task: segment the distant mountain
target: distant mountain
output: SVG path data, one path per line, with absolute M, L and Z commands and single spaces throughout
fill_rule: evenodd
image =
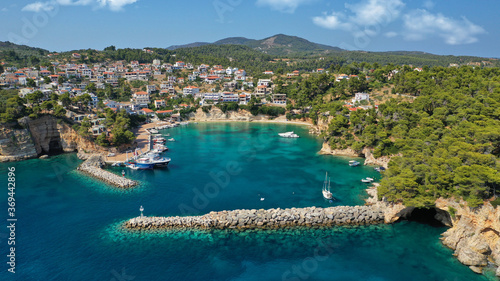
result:
M 299 37 L 286 35 L 282 34 L 278 34 L 270 37 L 259 40 L 245 38 L 243 37 L 232 37 L 219 40 L 213 43 L 195 43 L 184 45 L 171 46 L 166 49 L 173 50 L 180 48 L 184 48 L 197 47 L 208 44 L 219 45 L 242 45 L 250 47 L 254 49 L 271 55 L 280 56 L 299 54 L 305 54 L 328 53 L 344 51 L 340 48 L 311 42 L 305 39 Z
M 49 53 L 49 51 L 41 48 L 32 47 L 24 45 L 20 45 L 12 43 L 8 41 L 4 42 L 0 41 L 0 51 L 15 51 L 21 53 L 25 53 L 37 55 L 44 55 L 48 53 Z
M 212 43 L 204 42 L 196 42 L 192 43 L 183 45 L 173 45 L 167 48 L 169 50 L 173 50 L 181 48 L 189 48 L 198 47 L 210 44 Z

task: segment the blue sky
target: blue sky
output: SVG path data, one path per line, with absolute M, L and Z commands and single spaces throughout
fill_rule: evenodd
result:
M 423 51 L 437 54 L 470 55 L 489 57 L 500 57 L 500 18 L 496 15 L 500 9 L 500 1 L 492 0 L 474 1 L 457 0 L 453 1 L 411 0 L 356 0 L 352 1 L 310 0 L 193 0 L 180 1 L 161 0 L 20 0 L 0 3 L 0 41 L 9 41 L 43 48 L 53 51 L 62 51 L 91 48 L 100 49 L 112 45 L 122 48 L 163 47 L 200 41 L 211 42 L 228 37 L 239 36 L 255 39 L 261 39 L 280 33 L 302 37 L 310 41 L 352 50 L 383 51 L 405 50 L 410 51 Z

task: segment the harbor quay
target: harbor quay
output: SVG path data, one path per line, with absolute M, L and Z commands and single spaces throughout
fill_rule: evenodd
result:
M 87 174 L 95 178 L 99 179 L 112 185 L 117 187 L 124 188 L 129 188 L 137 185 L 137 182 L 118 175 L 112 173 L 101 168 L 105 164 L 103 160 L 101 155 L 92 155 L 77 168 L 78 170 Z
M 261 209 L 239 210 L 212 212 L 201 216 L 188 216 L 158 217 L 142 216 L 133 218 L 125 222 L 123 226 L 125 229 L 136 230 L 179 229 L 184 228 L 207 229 L 237 229 L 280 228 L 299 226 L 322 226 L 345 225 L 367 225 L 384 223 L 384 212 L 375 206 L 339 206 L 335 207 L 323 208 L 314 207 L 281 209 Z

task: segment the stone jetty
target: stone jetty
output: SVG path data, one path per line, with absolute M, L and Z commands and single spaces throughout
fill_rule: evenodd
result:
M 103 160 L 101 155 L 92 155 L 78 167 L 78 170 L 83 172 L 91 176 L 101 180 L 115 186 L 122 188 L 129 188 L 134 186 L 138 184 L 137 182 L 120 176 L 104 170 L 102 168 L 105 164 L 104 160 Z
M 339 207 L 319 208 L 315 207 L 283 209 L 278 208 L 265 210 L 264 209 L 240 210 L 213 212 L 202 216 L 166 217 L 147 217 L 147 216 L 132 218 L 124 223 L 125 229 L 138 230 L 175 229 L 186 228 L 207 229 L 211 228 L 220 229 L 226 229 L 230 228 L 241 229 L 247 229 L 266 228 L 270 229 L 300 226 L 321 226 L 344 225 L 364 225 L 384 223 L 384 211 L 374 206 L 337 206 Z

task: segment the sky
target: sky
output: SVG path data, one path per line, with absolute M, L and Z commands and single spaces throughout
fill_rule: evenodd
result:
M 446 1 L 418 0 L 206 0 L 26 0 L 11 1 L 1 0 L 0 5 L 0 40 L 42 48 L 52 51 L 66 51 L 90 48 L 100 50 L 111 45 L 121 48 L 165 47 L 196 42 L 212 42 L 229 37 L 244 37 L 254 39 L 262 39 L 277 34 L 283 34 L 301 37 L 310 41 L 351 50 L 380 51 L 420 51 L 443 55 L 467 55 L 500 58 L 500 19 L 497 15 L 500 10 L 500 0 L 467 1 L 463 0 Z

